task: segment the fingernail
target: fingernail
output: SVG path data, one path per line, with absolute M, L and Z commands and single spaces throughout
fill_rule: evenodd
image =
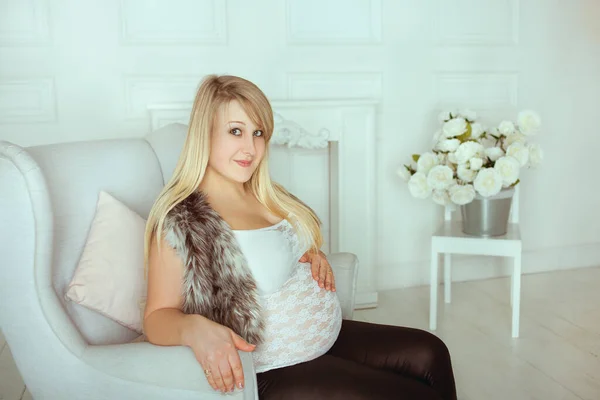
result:
M 238 388 L 241 389 L 243 389 L 243 383 L 239 382 L 238 384 Z

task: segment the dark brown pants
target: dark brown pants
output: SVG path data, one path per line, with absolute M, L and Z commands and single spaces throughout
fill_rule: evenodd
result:
M 339 337 L 328 353 L 316 359 L 302 363 L 257 374 L 259 394 L 260 399 L 271 400 L 352 400 L 381 399 L 456 400 L 455 382 L 449 353 L 445 344 L 436 336 L 425 331 L 410 328 L 344 320 Z

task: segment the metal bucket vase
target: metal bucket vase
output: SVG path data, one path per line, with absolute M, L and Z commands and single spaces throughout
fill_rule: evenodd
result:
M 488 197 L 483 197 L 477 194 L 475 198 L 471 203 L 461 206 L 462 224 L 462 232 L 468 235 L 480 237 L 486 237 L 501 236 L 506 234 L 513 196 L 515 191 L 513 187 L 501 191 L 496 195 Z

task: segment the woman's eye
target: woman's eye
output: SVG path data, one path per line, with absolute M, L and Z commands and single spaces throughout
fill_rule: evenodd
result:
M 254 132 L 254 135 L 258 137 L 262 137 L 263 136 L 263 132 L 260 130 L 258 130 Z
M 242 135 L 241 134 L 241 130 L 238 128 L 234 128 L 230 130 L 230 133 L 236 136 Z

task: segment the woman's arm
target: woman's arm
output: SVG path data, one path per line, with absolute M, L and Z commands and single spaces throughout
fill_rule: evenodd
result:
M 182 345 L 190 347 L 205 372 L 208 382 L 214 389 L 225 392 L 234 390 L 234 385 L 241 389 L 244 384 L 243 368 L 237 350 L 253 351 L 256 347 L 249 344 L 230 329 L 198 314 L 184 314 L 181 308 L 183 303 L 182 285 L 184 270 L 183 262 L 172 247 L 163 239 L 159 253 L 159 246 L 153 243 L 149 253 L 148 270 L 148 291 L 144 317 L 144 331 L 149 342 L 158 345 L 169 346 Z
M 183 264 L 173 248 L 163 239 L 161 245 L 159 258 L 159 248 L 154 241 L 149 252 L 148 279 L 148 291 L 144 316 L 144 331 L 149 342 L 159 345 L 188 345 L 189 331 L 193 329 L 194 319 L 204 317 L 184 314 L 181 310 L 182 298 Z

